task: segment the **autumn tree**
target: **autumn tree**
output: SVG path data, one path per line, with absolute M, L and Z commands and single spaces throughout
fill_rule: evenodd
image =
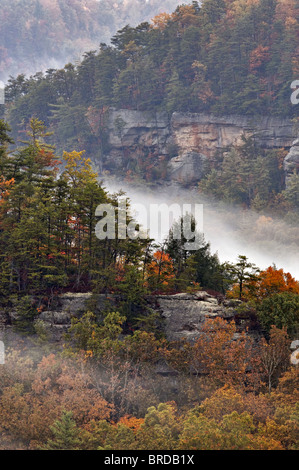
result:
M 259 388 L 259 360 L 254 351 L 253 342 L 247 337 L 245 333 L 239 333 L 238 338 L 234 339 L 234 336 L 237 330 L 235 322 L 227 322 L 219 317 L 215 319 L 206 319 L 202 329 L 203 334 L 196 341 L 191 351 L 190 366 L 194 373 L 200 375 L 205 374 L 209 385 L 213 388 L 229 384 L 241 388 L 246 387 L 249 389 L 254 390 Z
M 272 295 L 277 294 L 284 292 L 289 292 L 299 294 L 299 282 L 295 280 L 289 272 L 286 272 L 282 269 L 278 269 L 274 266 L 270 266 L 265 270 L 260 272 L 256 278 L 248 283 L 249 290 L 251 293 L 251 297 L 259 301 L 260 301 Z
M 147 269 L 147 282 L 151 290 L 167 290 L 168 286 L 171 285 L 172 280 L 174 279 L 173 264 L 172 260 L 168 253 L 165 252 L 164 247 L 160 250 L 156 251 L 153 255 L 153 260 L 149 265 Z
M 289 359 L 290 355 L 289 348 L 289 340 L 285 329 L 280 329 L 274 326 L 270 329 L 270 336 L 268 341 L 263 338 L 260 343 L 259 356 L 260 354 L 261 363 L 267 383 L 268 390 L 269 394 L 276 383 L 279 377 L 286 369 L 289 364 Z
M 138 449 L 143 450 L 161 450 L 167 448 L 170 450 L 176 449 L 178 437 L 180 430 L 180 424 L 176 414 L 176 407 L 174 403 L 161 403 L 156 407 L 150 407 L 147 412 L 144 419 L 144 423 L 142 423 L 136 434 Z

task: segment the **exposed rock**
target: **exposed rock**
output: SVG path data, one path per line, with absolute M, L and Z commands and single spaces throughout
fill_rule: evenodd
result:
M 190 183 L 195 182 L 202 178 L 204 171 L 204 166 L 207 159 L 205 155 L 194 152 L 188 152 L 179 156 L 172 158 L 169 163 L 169 180 L 182 183 Z
M 165 156 L 169 162 L 167 175 L 162 177 L 174 182 L 191 183 L 198 181 L 202 178 L 206 158 L 213 158 L 216 151 L 239 141 L 243 133 L 255 135 L 258 143 L 264 148 L 284 148 L 289 149 L 296 135 L 292 120 L 273 117 L 267 117 L 253 118 L 245 116 L 216 116 L 204 114 L 188 113 L 174 113 L 169 117 L 166 112 L 152 113 L 132 110 L 110 109 L 108 123 L 109 151 L 104 157 L 103 169 L 121 173 L 129 168 L 131 163 L 141 149 L 151 152 L 158 156 Z M 287 166 L 293 162 L 292 156 L 286 162 Z
M 197 339 L 201 333 L 202 327 L 206 319 L 220 317 L 228 320 L 233 319 L 236 314 L 235 308 L 231 307 L 226 307 L 218 303 L 218 300 L 205 292 L 200 292 L 193 294 L 186 294 L 166 295 L 156 296 L 156 307 L 165 320 L 165 331 L 166 335 L 169 340 L 177 340 L 185 338 L 192 342 Z
M 292 146 L 289 152 L 284 161 L 284 169 L 286 173 L 286 186 L 289 178 L 294 171 L 298 173 L 299 171 L 299 138 L 292 143 Z
M 258 142 L 263 148 L 274 148 L 289 147 L 295 135 L 294 126 L 292 120 L 269 117 L 252 118 L 245 116 L 218 116 L 202 114 L 188 113 L 173 113 L 171 121 L 172 132 L 176 141 L 184 151 L 199 151 L 208 156 L 213 156 L 215 150 L 228 146 L 235 142 L 238 142 L 242 133 L 254 134 Z
M 41 312 L 37 319 L 42 320 L 50 335 L 53 341 L 59 342 L 70 327 L 72 318 L 79 318 L 88 310 L 89 310 L 96 314 L 101 314 L 107 309 L 107 305 L 111 306 L 111 304 L 115 302 L 113 298 L 108 298 L 104 295 L 94 295 L 91 293 L 67 293 L 59 296 L 55 304 L 54 309 Z M 90 301 L 92 301 L 92 305 L 88 305 Z
M 150 308 L 159 313 L 164 320 L 164 330 L 166 337 L 170 340 L 177 340 L 183 338 L 193 341 L 201 334 L 201 330 L 204 323 L 207 318 L 215 318 L 219 317 L 228 320 L 232 320 L 236 315 L 236 307 L 238 303 L 221 303 L 214 297 L 203 291 L 199 291 L 195 293 L 181 293 L 173 295 L 161 295 L 148 297 L 148 303 Z M 116 297 L 107 297 L 104 295 L 93 295 L 90 293 L 76 294 L 68 293 L 59 296 L 53 304 L 53 308 L 42 312 L 38 315 L 37 319 L 42 321 L 50 337 L 50 341 L 57 342 L 61 342 L 63 338 L 63 334 L 67 332 L 71 324 L 71 319 L 75 317 L 79 318 L 82 314 L 88 310 L 92 310 L 99 318 L 103 316 L 104 312 L 116 304 Z M 4 313 L 0 316 L 2 321 L 0 330 L 8 332 L 11 330 L 11 325 L 18 317 L 18 312 L 14 310 L 8 313 Z M 246 319 L 243 319 L 242 330 L 247 326 Z
M 125 155 L 130 154 L 132 158 L 137 148 L 142 148 L 155 149 L 161 154 L 165 153 L 167 145 L 167 141 L 170 133 L 169 121 L 167 113 L 151 113 L 132 110 L 117 110 L 113 108 L 109 112 L 108 127 L 108 131 L 110 151 L 104 158 L 107 166 L 117 169 L 123 169 L 126 163 Z

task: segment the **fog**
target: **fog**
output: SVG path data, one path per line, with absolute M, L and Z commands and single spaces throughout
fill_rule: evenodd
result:
M 191 204 L 193 209 L 195 204 L 202 205 L 202 217 L 199 221 L 198 228 L 203 232 L 205 241 L 210 242 L 212 254 L 217 252 L 220 261 L 236 262 L 238 255 L 246 255 L 251 263 L 255 263 L 260 269 L 264 269 L 274 264 L 278 269 L 282 268 L 286 271 L 291 273 L 298 281 L 299 277 L 299 264 L 298 260 L 299 242 L 299 227 L 291 225 L 280 219 L 275 219 L 263 213 L 256 213 L 250 210 L 245 210 L 219 202 L 212 201 L 199 194 L 196 189 L 187 189 L 174 185 L 168 185 L 153 188 L 138 186 L 124 182 L 117 182 L 109 180 L 103 180 L 104 186 L 111 193 L 115 193 L 122 189 L 133 205 L 133 214 L 140 223 L 144 223 L 144 213 L 135 204 L 145 206 L 146 212 L 150 214 L 150 206 L 154 204 L 177 204 L 181 206 Z M 162 231 L 155 226 L 149 234 L 161 243 L 167 234 L 169 229 Z

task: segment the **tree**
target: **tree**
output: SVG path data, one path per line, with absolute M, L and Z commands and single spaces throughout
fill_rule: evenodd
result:
M 275 294 L 268 297 L 266 296 L 257 307 L 257 316 L 263 327 L 268 333 L 270 330 L 272 325 L 274 325 L 278 328 L 286 328 L 290 334 L 294 335 L 298 331 L 299 325 L 299 297 L 298 293 L 290 292 L 283 292 Z
M 156 407 L 153 406 L 148 409 L 144 419 L 144 423 L 142 423 L 136 434 L 137 445 L 139 450 L 161 450 L 166 448 L 170 450 L 176 449 L 179 432 L 180 428 L 179 421 L 176 415 L 176 407 L 174 403 L 161 403 Z
M 273 295 L 285 292 L 299 294 L 299 282 L 294 279 L 289 272 L 285 273 L 283 269 L 278 269 L 274 266 L 270 266 L 265 270 L 260 272 L 258 276 L 254 279 L 248 283 L 248 288 L 250 292 L 250 296 L 256 300 L 260 301 Z
M 174 70 L 170 79 L 166 87 L 166 100 L 165 105 L 168 112 L 171 113 L 178 109 L 184 109 L 184 110 L 188 109 L 188 104 L 186 107 L 186 100 L 187 90 L 179 76 L 178 70 Z
M 297 174 L 295 170 L 288 178 L 288 182 L 287 187 L 282 193 L 285 198 L 289 203 L 290 204 L 292 209 L 296 211 L 298 211 L 299 203 L 299 174 Z
M 238 297 L 240 300 L 242 299 L 244 284 L 250 280 L 256 279 L 256 275 L 259 270 L 254 263 L 249 262 L 247 257 L 243 255 L 239 255 L 237 263 L 233 264 L 227 264 L 227 270 L 231 275 L 234 282 L 237 282 L 238 288 Z
M 268 392 L 271 393 L 273 385 L 275 385 L 279 377 L 286 369 L 289 364 L 289 358 L 290 354 L 288 337 L 285 329 L 280 330 L 280 329 L 274 326 L 270 329 L 269 341 L 263 338 L 260 343 L 259 353 L 265 376 L 267 380 Z
M 150 289 L 155 291 L 161 289 L 165 290 L 167 288 L 174 278 L 173 265 L 172 260 L 169 254 L 165 253 L 164 248 L 160 250 L 156 251 L 153 255 L 153 259 L 151 263 L 147 269 L 147 282 Z
M 0 174 L 2 179 L 9 179 L 13 176 L 11 173 L 11 160 L 8 154 L 8 148 L 9 144 L 13 144 L 14 143 L 13 139 L 9 136 L 11 129 L 8 124 L 4 121 L 0 119 Z
M 50 428 L 53 434 L 53 438 L 48 440 L 46 444 L 43 449 L 46 450 L 79 450 L 80 446 L 80 433 L 73 418 L 72 412 L 63 411 L 63 413 L 60 420 L 56 420 L 54 424 Z
M 221 318 L 211 319 L 207 318 L 204 323 L 201 329 L 203 334 L 198 338 L 192 348 L 189 361 L 190 367 L 194 374 L 198 376 L 204 375 L 207 380 L 208 386 L 214 388 L 221 387 L 227 384 L 240 388 L 247 388 L 247 390 L 254 390 L 259 388 L 259 360 L 255 352 L 252 339 L 248 338 L 244 332 L 238 335 L 238 338 L 234 339 L 234 336 L 237 330 L 235 322 L 228 322 Z
M 195 408 L 190 411 L 183 420 L 183 430 L 180 436 L 179 445 L 178 449 L 207 450 L 283 450 L 283 448 L 279 440 L 262 436 L 262 429 L 265 433 L 265 428 L 261 426 L 258 430 L 253 418 L 248 412 L 239 413 L 235 410 L 232 413 L 224 415 L 220 422 L 208 418 Z

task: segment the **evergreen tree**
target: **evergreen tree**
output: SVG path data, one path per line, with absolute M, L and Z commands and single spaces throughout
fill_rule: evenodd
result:
M 233 264 L 228 263 L 226 267 L 228 272 L 231 274 L 233 280 L 238 284 L 238 288 L 239 298 L 241 301 L 243 292 L 244 285 L 246 281 L 255 279 L 256 275 L 259 270 L 254 263 L 249 262 L 248 258 L 243 255 L 239 255 L 238 258 L 237 263 Z
M 63 412 L 60 420 L 56 420 L 53 426 L 50 427 L 53 434 L 53 439 L 49 439 L 43 450 L 79 450 L 80 446 L 80 433 L 73 418 L 72 412 L 64 411 Z

